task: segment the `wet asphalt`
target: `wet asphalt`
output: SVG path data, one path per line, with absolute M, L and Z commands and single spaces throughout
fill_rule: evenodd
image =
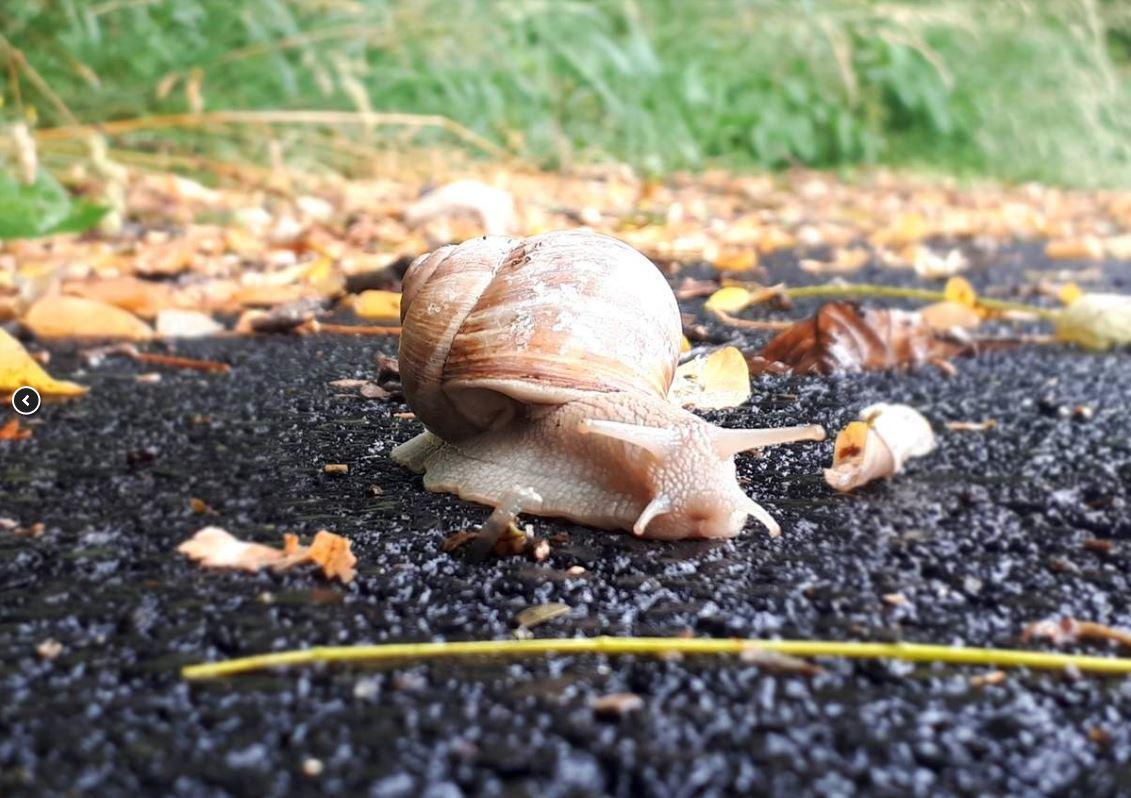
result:
M 958 361 L 953 378 L 929 367 L 912 373 L 759 377 L 747 407 L 707 414 L 725 427 L 820 423 L 835 431 L 875 401 L 907 402 L 934 424 L 941 446 L 893 480 L 840 497 L 822 482 L 832 442 L 776 448 L 739 461 L 750 492 L 782 522 L 784 535 L 772 540 L 752 525 L 735 541 L 660 543 L 534 518 L 536 534 L 554 540 L 546 562 L 517 558 L 475 563 L 439 551 L 444 537 L 483 521 L 488 510 L 423 491 L 419 479 L 389 462 L 388 451 L 420 428 L 393 415 L 408 408 L 327 386 L 332 379 L 374 377 L 374 354 L 394 354 L 396 341 L 370 338 L 266 336 L 179 343 L 177 354 L 229 362 L 229 375 L 157 369 L 116 357 L 88 367 L 70 346 L 52 346 L 51 373 L 91 385 L 88 397 L 42 409 L 27 441 L 0 444 L 0 516 L 45 526 L 39 538 L 0 532 L 0 795 L 127 796 L 568 796 L 1131 795 L 1131 679 L 1012 671 L 1000 684 L 971 684 L 986 669 L 828 659 L 817 676 L 767 673 L 731 658 L 667 660 L 570 656 L 548 659 L 304 668 L 188 685 L 177 671 L 184 664 L 302 646 L 512 637 L 518 611 L 560 601 L 571 611 L 533 630 L 536 635 L 680 635 L 891 640 L 1015 647 L 1027 622 L 1064 615 L 1130 627 L 1131 495 L 1131 353 L 1087 354 L 1066 346 L 1028 346 Z M 308 536 L 325 527 L 350 538 L 359 560 L 357 581 L 345 587 L 304 570 L 253 575 L 202 570 L 175 553 L 176 544 L 209 523 L 247 539 L 277 543 L 285 530 Z M 1035 243 L 973 256 L 972 282 L 1001 296 L 1021 296 L 1032 271 L 1074 267 L 1046 262 Z M 617 718 L 595 714 L 590 699 L 618 691 L 638 694 L 643 708 Z M 769 258 L 770 277 L 797 284 L 820 279 L 797 271 L 793 254 Z M 1131 263 L 1107 264 L 1104 289 L 1131 292 Z M 869 268 L 851 279 L 914 283 L 907 273 Z M 948 432 L 944 422 L 990 420 L 998 425 L 986 432 Z M 710 327 L 718 339 L 736 335 L 749 347 L 768 338 Z M 53 660 L 36 653 L 48 638 L 63 646 Z M 347 475 L 323 474 L 325 463 L 348 463 Z M 1108 645 L 1085 644 L 1075 650 L 1113 654 Z M 193 498 L 206 502 L 214 514 L 194 513 Z M 161 371 L 160 382 L 136 381 L 146 371 Z

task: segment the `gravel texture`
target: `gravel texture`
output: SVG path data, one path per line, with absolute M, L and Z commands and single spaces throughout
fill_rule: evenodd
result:
M 395 351 L 393 340 L 282 336 L 181 343 L 177 353 L 232 363 L 228 376 L 166 370 L 155 384 L 134 379 L 149 368 L 119 357 L 88 367 L 67 347 L 52 347 L 51 372 L 92 386 L 89 396 L 40 411 L 30 441 L 0 444 L 0 516 L 46 526 L 41 537 L 0 536 L 0 795 L 336 795 L 429 798 L 461 796 L 956 795 L 1131 795 L 1131 680 L 1012 672 L 998 685 L 975 686 L 980 669 L 826 660 L 821 675 L 772 674 L 730 658 L 670 660 L 591 657 L 296 669 L 189 686 L 177 673 L 187 663 L 311 645 L 508 637 L 525 607 L 555 601 L 572 610 L 534 630 L 540 635 L 636 634 L 896 640 L 1014 647 L 1030 621 L 1065 615 L 1130 627 L 1131 355 L 1089 355 L 1064 346 L 1030 346 L 959 361 L 955 378 L 930 367 L 911 373 L 759 378 L 748 406 L 709 415 L 724 426 L 820 423 L 836 431 L 872 401 L 909 402 L 934 422 L 941 446 L 891 481 L 838 497 L 822 481 L 832 442 L 782 447 L 739 459 L 750 492 L 783 522 L 784 536 L 771 540 L 753 524 L 734 542 L 657 543 L 535 518 L 538 536 L 558 537 L 546 562 L 515 558 L 475 564 L 439 551 L 445 536 L 483 521 L 486 509 L 422 491 L 420 480 L 389 462 L 388 451 L 420 428 L 392 415 L 407 408 L 327 387 L 332 379 L 374 376 L 373 355 Z M 352 539 L 359 577 L 346 588 L 305 571 L 251 574 L 204 571 L 174 552 L 175 545 L 205 524 L 217 524 L 243 538 L 275 543 L 286 530 L 308 537 L 324 526 Z M 1016 297 L 1029 269 L 1058 269 L 1025 245 L 974 257 L 973 282 Z M 591 699 L 618 691 L 640 695 L 643 707 L 620 716 L 594 712 Z M 785 253 L 770 259 L 771 277 L 813 283 Z M 1131 264 L 1110 264 L 1106 288 L 1129 291 Z M 949 432 L 943 422 L 994 420 L 987 432 Z M 911 281 L 910 275 L 871 268 L 852 280 Z M 54 660 L 36 653 L 48 638 L 62 644 Z M 347 475 L 323 474 L 324 463 L 347 463 Z M 215 514 L 194 514 L 189 498 L 206 501 Z

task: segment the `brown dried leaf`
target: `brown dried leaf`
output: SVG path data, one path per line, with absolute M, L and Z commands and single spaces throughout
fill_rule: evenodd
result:
M 1022 633 L 1022 640 L 1045 639 L 1056 645 L 1074 644 L 1084 640 L 1105 640 L 1112 641 L 1124 647 L 1131 647 L 1131 631 L 1124 630 L 1089 621 L 1080 621 L 1070 617 L 1058 619 L 1047 619 L 1029 624 Z
M 795 373 L 815 373 L 824 374 L 913 367 L 936 360 L 943 360 L 970 349 L 967 345 L 948 340 L 936 334 L 917 313 L 895 310 L 861 309 L 853 303 L 831 302 L 820 307 L 813 317 L 796 323 L 773 338 L 750 364 L 755 374 L 765 371 L 770 363 L 782 364 Z

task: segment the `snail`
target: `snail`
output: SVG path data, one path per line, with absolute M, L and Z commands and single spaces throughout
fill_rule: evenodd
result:
M 746 495 L 737 483 L 734 456 L 740 452 L 777 444 L 825 438 L 821 426 L 737 430 L 718 428 L 666 399 L 679 357 L 682 327 L 675 296 L 656 266 L 633 248 L 613 238 L 581 230 L 551 232 L 527 238 L 488 236 L 441 248 L 416 259 L 404 275 L 401 311 L 400 369 L 406 400 L 427 431 L 393 449 L 393 460 L 424 476 L 424 487 L 498 508 L 509 503 L 522 511 L 658 539 L 734 537 L 741 531 L 749 514 L 776 536 L 780 529 L 769 513 Z

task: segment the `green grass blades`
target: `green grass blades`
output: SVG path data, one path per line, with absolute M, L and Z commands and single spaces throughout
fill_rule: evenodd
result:
M 0 29 L 81 121 L 96 121 L 205 109 L 328 109 L 439 114 L 544 165 L 612 157 L 654 172 L 718 165 L 780 168 L 798 163 L 822 167 L 879 162 L 974 174 L 1079 184 L 1126 183 L 1131 177 L 1131 13 L 1117 0 L 896 0 L 880 3 L 839 0 L 554 0 L 242 0 L 71 0 L 61 3 L 8 0 L 0 11 Z M 228 135 L 188 136 L 171 131 L 131 133 L 129 145 L 233 150 L 263 158 L 262 138 L 228 131 Z M 68 120 L 24 75 L 18 86 L 4 85 L 5 105 L 34 104 L 45 126 Z M 293 158 L 318 159 L 313 132 L 281 136 Z M 414 144 L 452 140 L 443 129 L 421 127 L 414 131 Z

